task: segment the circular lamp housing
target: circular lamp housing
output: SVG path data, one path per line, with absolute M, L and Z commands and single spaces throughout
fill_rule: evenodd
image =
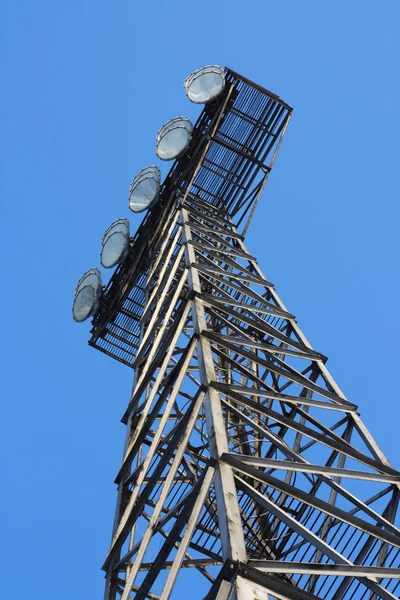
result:
M 152 208 L 157 201 L 159 196 L 160 181 L 161 177 L 160 169 L 156 166 L 148 166 L 140 171 L 133 180 L 130 187 L 128 204 L 130 209 L 135 213 L 139 213 L 151 208 Z
M 184 117 L 176 117 L 165 123 L 158 132 L 156 142 L 156 153 L 161 160 L 172 160 L 182 155 L 189 144 L 193 130 L 193 126 L 190 120 Z
M 101 272 L 96 268 L 90 269 L 82 276 L 77 285 L 72 310 L 73 317 L 76 322 L 82 322 L 97 313 L 99 306 L 102 288 Z
M 129 221 L 123 218 L 115 221 L 111 224 L 102 237 L 100 259 L 102 265 L 106 268 L 112 268 L 124 260 L 128 254 L 129 248 L 130 233 L 129 232 Z
M 77 295 L 80 289 L 87 285 L 92 285 L 93 287 L 97 287 L 99 280 L 101 284 L 101 271 L 97 268 L 91 268 L 83 274 L 83 275 L 79 280 L 75 289 L 75 296 Z
M 198 69 L 188 76 L 184 83 L 184 88 L 187 96 L 191 102 L 198 104 L 207 103 L 213 100 L 221 93 L 225 86 L 225 79 L 224 70 L 220 67 L 216 65 L 210 65 Z

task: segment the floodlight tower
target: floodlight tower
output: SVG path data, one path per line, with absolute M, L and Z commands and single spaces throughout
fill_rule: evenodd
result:
M 107 230 L 102 240 L 101 262 L 104 267 L 117 266 L 108 284 L 103 288 L 99 269 L 90 269 L 78 283 L 73 309 L 77 322 L 93 317 L 90 345 L 134 369 L 134 387 L 122 420 L 127 432 L 122 464 L 117 474 L 118 496 L 112 541 L 103 566 L 106 574 L 105 600 L 193 598 L 212 600 L 309 600 L 315 598 L 330 600 L 397 600 L 400 589 L 399 472 L 393 468 L 363 424 L 356 405 L 347 399 L 326 369 L 326 357 L 312 347 L 245 244 L 244 237 L 272 167 L 293 110 L 277 96 L 228 69 L 211 66 L 196 71 L 184 82 L 188 100 L 205 105 L 195 125 L 182 116 L 171 120 L 157 134 L 157 156 L 162 160 L 175 160 L 162 184 L 158 166 L 145 167 L 132 181 L 128 204 L 134 212 L 148 211 L 135 236 L 130 237 L 128 220 L 119 218 Z M 285 240 L 272 233 L 274 218 L 265 223 L 265 258 L 274 258 Z M 189 571 L 192 575 L 184 596 L 175 591 Z M 207 586 L 198 585 L 196 576 Z

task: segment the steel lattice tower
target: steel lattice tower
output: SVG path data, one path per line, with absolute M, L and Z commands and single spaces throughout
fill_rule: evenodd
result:
M 123 420 L 127 430 L 123 460 L 117 476 L 118 497 L 112 542 L 103 566 L 106 573 L 105 600 L 174 598 L 174 586 L 182 569 L 192 569 L 189 598 L 204 598 L 204 593 L 196 595 L 197 577 L 208 584 L 207 600 L 325 599 L 329 600 L 398 599 L 400 590 L 400 533 L 397 522 L 400 475 L 390 464 L 362 422 L 356 405 L 348 401 L 326 368 L 326 356 L 313 349 L 243 241 L 291 116 L 291 108 L 276 96 L 227 68 L 225 89 L 213 103 L 206 106 L 197 121 L 188 151 L 174 163 L 162 186 L 159 203 L 147 215 L 132 240 L 128 257 L 118 266 L 103 294 L 99 313 L 94 320 L 90 344 L 134 369 L 134 386 Z M 280 249 L 265 247 L 269 255 Z

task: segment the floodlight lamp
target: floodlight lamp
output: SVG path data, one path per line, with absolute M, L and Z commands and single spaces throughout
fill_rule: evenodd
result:
M 129 208 L 135 213 L 140 213 L 153 207 L 157 202 L 159 195 L 160 182 L 161 176 L 160 169 L 156 166 L 148 166 L 140 171 L 133 180 L 130 187 L 129 196 Z
M 130 236 L 129 231 L 129 221 L 123 218 L 115 221 L 111 224 L 102 237 L 100 259 L 102 265 L 106 268 L 111 268 L 122 262 L 126 257 L 128 253 Z
M 83 275 L 79 280 L 75 289 L 75 296 L 77 295 L 80 289 L 87 285 L 91 285 L 95 288 L 97 286 L 99 279 L 101 283 L 101 271 L 97 268 L 91 268 L 83 274 Z
M 97 313 L 99 307 L 102 290 L 102 283 L 100 270 L 96 268 L 92 268 L 85 273 L 78 282 L 75 293 L 75 296 L 72 309 L 73 319 L 77 322 L 82 322 Z
M 225 79 L 224 70 L 220 67 L 216 65 L 209 65 L 196 70 L 188 76 L 184 83 L 184 88 L 187 96 L 191 102 L 198 104 L 207 103 L 215 99 L 221 92 L 224 88 L 225 84 Z
M 171 160 L 177 158 L 183 154 L 189 144 L 193 130 L 193 126 L 190 120 L 184 117 L 177 117 L 170 120 L 163 125 L 157 134 L 156 147 L 156 153 L 161 160 Z

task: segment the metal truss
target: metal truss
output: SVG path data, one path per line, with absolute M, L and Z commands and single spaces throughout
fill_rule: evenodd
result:
M 362 422 L 356 405 L 347 399 L 325 367 L 326 356 L 314 350 L 245 245 L 242 227 L 247 228 L 243 215 L 251 216 L 270 169 L 263 166 L 267 154 L 236 155 L 236 163 L 223 171 L 216 155 L 214 169 L 226 179 L 249 165 L 263 177 L 242 180 L 241 200 L 220 190 L 213 203 L 198 178 L 224 122 L 234 113 L 241 91 L 251 83 L 232 73 L 232 83 L 210 117 L 202 115 L 198 145 L 186 163 L 174 166 L 159 214 L 151 221 L 151 236 L 146 221 L 133 241 L 131 257 L 117 271 L 110 284 L 100 317 L 95 321 L 91 344 L 135 368 L 135 383 L 123 421 L 128 426 L 123 459 L 117 478 L 118 498 L 112 542 L 103 566 L 106 573 L 105 600 L 174 599 L 175 584 L 183 569 L 192 569 L 190 597 L 203 598 L 195 578 L 207 583 L 207 600 L 296 599 L 354 600 L 398 599 L 400 590 L 400 532 L 397 519 L 400 494 L 400 474 L 390 464 Z M 270 148 L 274 158 L 290 114 L 287 110 Z M 236 146 L 235 130 L 226 143 Z M 253 92 L 273 97 L 255 86 Z M 272 132 L 266 124 L 263 136 Z

